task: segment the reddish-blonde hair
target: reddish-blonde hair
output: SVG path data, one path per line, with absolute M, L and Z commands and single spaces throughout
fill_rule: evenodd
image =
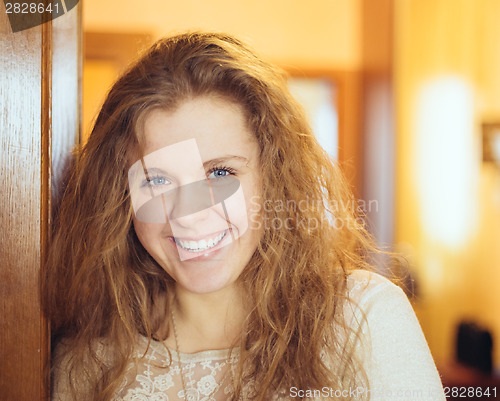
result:
M 269 399 L 271 393 L 285 391 L 291 387 L 310 389 L 325 387 L 346 388 L 363 379 L 362 368 L 353 356 L 354 348 L 345 341 L 353 330 L 344 323 L 343 309 L 347 301 L 346 277 L 352 269 L 368 267 L 367 254 L 374 248 L 357 215 L 356 204 L 338 168 L 316 142 L 302 110 L 289 93 L 285 74 L 264 62 L 238 40 L 228 35 L 212 33 L 188 33 L 157 41 L 115 84 L 104 102 L 88 141 L 79 153 L 56 218 L 54 235 L 42 283 L 44 306 L 55 336 L 66 339 L 71 356 L 67 373 L 89 392 L 83 399 L 110 400 L 119 385 L 134 350 L 133 343 L 138 333 L 151 338 L 164 339 L 168 332 L 168 314 L 171 297 L 172 280 L 141 245 L 133 229 L 127 175 L 131 153 L 138 150 L 138 133 L 147 113 L 156 108 L 172 109 L 191 97 L 216 94 L 241 105 L 260 148 L 263 194 L 262 204 L 282 206 L 262 208 L 263 221 L 272 222 L 263 231 L 261 241 L 240 278 L 252 307 L 242 332 L 240 366 L 235 386 L 235 400 L 240 395 L 242 383 L 251 377 L 258 382 L 255 400 Z M 106 358 L 96 350 L 95 343 L 103 339 L 107 345 Z M 334 364 L 326 364 L 320 354 L 326 350 Z

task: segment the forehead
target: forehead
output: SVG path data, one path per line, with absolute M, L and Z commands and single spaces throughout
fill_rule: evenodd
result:
M 216 157 L 221 153 L 248 154 L 250 150 L 256 146 L 255 138 L 248 126 L 243 109 L 239 104 L 215 96 L 199 97 L 185 101 L 172 111 L 168 110 L 156 109 L 150 112 L 145 118 L 142 138 L 143 156 L 157 150 L 174 145 L 181 142 L 192 139 L 196 140 L 201 157 L 205 160 Z

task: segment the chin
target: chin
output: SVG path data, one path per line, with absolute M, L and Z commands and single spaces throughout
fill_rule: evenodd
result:
M 235 282 L 226 277 L 207 277 L 203 275 L 199 275 L 201 276 L 191 278 L 185 277 L 178 277 L 175 279 L 176 285 L 189 292 L 195 294 L 207 294 L 217 292 L 229 287 Z
M 170 268 L 165 269 L 172 277 L 176 281 L 176 285 L 191 293 L 201 294 L 205 294 L 219 291 L 233 284 L 239 275 L 240 264 L 235 262 L 240 258 L 236 258 L 234 252 L 235 244 L 231 244 L 214 252 L 201 255 L 197 257 L 182 261 L 177 257 L 175 262 L 170 264 Z

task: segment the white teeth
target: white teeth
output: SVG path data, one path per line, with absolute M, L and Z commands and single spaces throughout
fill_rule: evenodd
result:
M 224 232 L 213 238 L 205 240 L 205 239 L 198 241 L 187 241 L 181 240 L 177 238 L 174 238 L 176 244 L 188 251 L 195 252 L 200 252 L 205 251 L 217 245 L 226 235 L 226 230 Z

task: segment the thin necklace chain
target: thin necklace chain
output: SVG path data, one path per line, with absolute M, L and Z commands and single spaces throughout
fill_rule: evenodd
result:
M 179 341 L 176 323 L 175 317 L 173 309 L 171 311 L 171 315 L 173 327 L 174 337 L 176 348 L 176 352 L 178 360 L 178 365 L 180 372 L 181 381 L 184 393 L 184 396 L 187 401 L 188 395 L 185 381 L 183 368 L 181 362 L 179 347 Z M 222 385 L 227 375 L 224 375 L 221 381 L 215 388 L 207 397 L 208 400 L 214 394 L 215 394 Z M 231 373 L 231 376 L 233 376 L 232 365 L 230 361 L 230 356 L 228 356 L 226 360 L 226 364 L 229 365 L 229 369 Z
M 180 354 L 179 349 L 179 341 L 177 331 L 176 322 L 173 310 L 171 310 L 171 315 L 173 326 L 174 337 L 176 346 L 176 350 L 178 361 L 178 365 L 180 370 L 180 374 L 182 386 L 184 391 L 185 398 L 187 399 L 187 391 L 184 378 L 184 374 L 181 362 Z

